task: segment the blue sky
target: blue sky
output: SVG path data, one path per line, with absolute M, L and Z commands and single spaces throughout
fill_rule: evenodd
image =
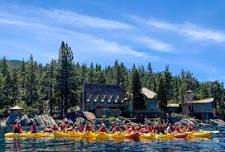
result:
M 59 46 L 62 40 L 66 41 L 72 48 L 74 52 L 75 60 L 84 63 L 96 62 L 105 65 L 112 65 L 116 59 L 123 62 L 130 67 L 133 63 L 145 65 L 149 62 L 151 62 L 155 71 L 163 70 L 166 64 L 169 64 L 173 74 L 178 74 L 182 69 L 193 72 L 196 77 L 202 81 L 209 80 L 219 80 L 225 82 L 225 74 L 224 70 L 225 64 L 225 9 L 225 2 L 222 0 L 211 1 L 213 0 L 112 0 L 46 0 L 42 1 L 34 0 L 10 0 L 6 1 L 0 1 L 0 57 L 6 56 L 9 59 L 28 59 L 31 53 L 36 60 L 42 63 L 48 63 L 52 58 L 57 59 Z

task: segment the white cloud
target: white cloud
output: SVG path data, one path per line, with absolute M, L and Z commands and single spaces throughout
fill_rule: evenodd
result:
M 142 37 L 138 37 L 136 40 L 147 47 L 148 48 L 160 51 L 161 52 L 169 52 L 173 50 L 173 47 L 171 45 L 161 41 L 148 37 L 144 36 Z
M 142 52 L 138 51 L 135 50 L 128 46 L 119 44 L 119 43 L 102 39 L 94 35 L 81 33 L 76 31 L 77 30 L 66 29 L 61 27 L 53 26 L 46 24 L 38 23 L 24 20 L 17 18 L 12 18 L 8 19 L 4 18 L 0 18 L 0 24 L 12 25 L 14 27 L 19 27 L 29 32 L 34 34 L 33 37 L 43 38 L 48 37 L 52 37 L 53 40 L 56 37 L 63 39 L 61 40 L 70 38 L 72 40 L 78 40 L 79 43 L 82 43 L 85 49 L 90 50 L 90 49 L 99 51 L 103 53 L 113 53 L 113 55 L 123 55 L 137 57 L 146 58 L 150 58 L 150 56 Z
M 194 40 L 203 41 L 205 40 L 217 42 L 225 42 L 225 33 L 220 31 L 213 30 L 205 28 L 192 24 L 188 23 L 180 24 L 176 23 L 172 23 L 164 21 L 153 19 L 145 19 L 138 17 L 132 17 L 132 19 L 138 22 L 143 23 L 152 27 L 163 30 L 168 31 L 174 32 L 191 39 Z
M 96 17 L 85 15 L 79 14 L 75 12 L 66 11 L 64 10 L 59 10 L 55 9 L 53 10 L 42 10 L 42 13 L 48 17 L 56 21 L 68 24 L 92 27 L 92 28 L 109 29 L 117 29 L 126 30 L 134 28 L 132 25 L 125 23 L 117 21 L 106 19 Z

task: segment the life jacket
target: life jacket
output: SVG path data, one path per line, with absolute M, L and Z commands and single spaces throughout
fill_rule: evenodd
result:
M 60 129 L 58 127 L 54 126 L 52 128 L 53 131 L 58 131 Z
M 100 127 L 99 130 L 101 132 L 107 132 L 107 129 L 104 127 Z
M 193 127 L 189 126 L 188 126 L 186 130 L 188 132 L 189 132 L 193 131 Z
M 140 130 L 139 128 L 139 132 L 144 133 L 148 133 L 148 129 L 146 128 L 141 128 Z
M 36 126 L 35 125 L 31 125 L 30 128 L 30 132 L 32 133 L 36 133 L 37 131 Z
M 87 125 L 86 127 L 86 131 L 93 131 L 93 128 L 91 126 Z
M 14 133 L 22 133 L 23 131 L 22 127 L 18 124 L 16 124 L 12 127 L 14 128 Z
M 65 125 L 61 125 L 60 128 L 61 131 L 65 131 L 66 126 Z
M 119 127 L 116 126 L 112 128 L 112 132 L 117 132 L 121 131 Z

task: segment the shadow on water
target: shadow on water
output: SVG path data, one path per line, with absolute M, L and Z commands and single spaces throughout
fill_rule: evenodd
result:
M 88 141 L 77 140 L 57 139 L 4 139 L 4 135 L 5 131 L 1 129 L 0 136 L 0 151 L 10 151 L 8 152 L 15 151 L 54 151 L 92 151 L 157 151 L 161 152 L 194 151 L 224 151 L 225 147 L 225 138 L 224 140 L 225 135 L 224 128 L 215 128 L 221 130 L 220 134 L 215 134 L 212 139 L 196 139 L 186 140 L 182 139 L 178 140 L 150 141 L 139 142 L 131 141 Z

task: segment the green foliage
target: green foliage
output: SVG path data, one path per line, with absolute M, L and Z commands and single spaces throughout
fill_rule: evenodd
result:
M 48 112 L 51 114 L 57 113 L 60 106 L 64 114 L 69 107 L 73 107 L 78 105 L 82 99 L 82 86 L 84 82 L 95 83 L 120 84 L 123 88 L 129 99 L 133 99 L 133 107 L 136 109 L 144 109 L 145 105 L 141 91 L 141 87 L 146 87 L 158 94 L 161 109 L 164 109 L 168 102 L 177 103 L 183 103 L 185 94 L 190 88 L 195 94 L 195 99 L 202 99 L 211 97 L 215 98 L 215 106 L 219 114 L 225 115 L 225 90 L 223 84 L 218 81 L 199 82 L 190 72 L 182 70 L 180 74 L 174 76 L 169 70 L 169 66 L 166 66 L 165 70 L 161 72 L 154 72 L 151 63 L 146 63 L 147 67 L 141 66 L 137 67 L 135 66 L 131 69 L 126 67 L 123 62 L 115 61 L 114 65 L 103 67 L 100 65 L 91 63 L 90 65 L 82 64 L 73 62 L 73 53 L 71 48 L 66 43 L 62 42 L 59 51 L 59 60 L 53 60 L 49 63 L 44 65 L 36 63 L 32 55 L 28 61 L 9 61 L 4 57 L 0 62 L 0 106 L 2 111 L 6 111 L 6 109 L 17 104 L 21 105 L 25 109 L 24 112 L 30 112 L 43 113 L 49 108 Z
M 134 110 L 141 110 L 145 109 L 145 104 L 144 100 L 143 95 L 141 92 L 142 87 L 141 84 L 141 80 L 138 70 L 134 68 L 132 73 L 131 82 L 132 87 L 131 85 L 131 87 L 133 98 L 132 97 L 133 105 Z
M 78 96 L 76 93 L 76 90 L 77 86 L 75 73 L 73 59 L 73 53 L 71 49 L 68 45 L 67 43 L 62 42 L 59 52 L 59 65 L 57 71 L 57 86 L 59 90 L 60 100 L 60 105 L 61 117 L 63 117 L 67 112 L 67 108 L 68 110 L 69 106 L 74 105 Z

